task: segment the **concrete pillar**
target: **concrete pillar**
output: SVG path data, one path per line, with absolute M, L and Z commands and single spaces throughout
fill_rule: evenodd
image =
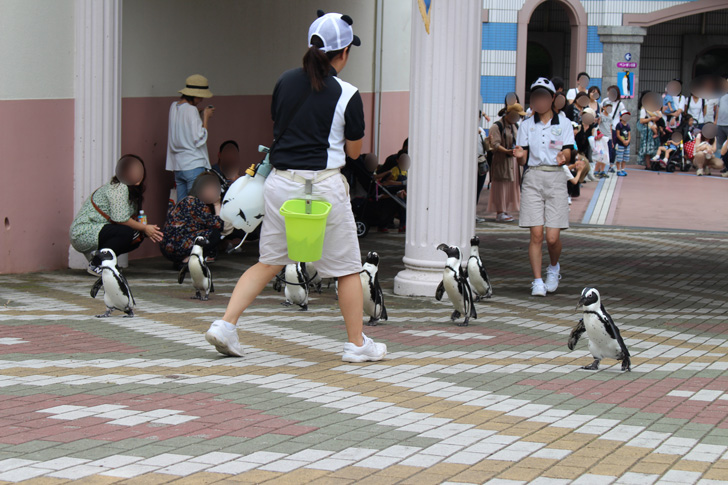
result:
M 75 0 L 75 96 L 74 192 L 74 212 L 78 211 L 84 201 L 95 189 L 109 180 L 113 175 L 116 162 L 120 156 L 121 126 L 121 30 L 122 0 Z M 69 268 L 86 268 L 87 262 L 83 256 L 69 247 Z
M 631 68 L 629 72 L 634 72 L 634 85 L 635 99 L 623 99 L 622 101 L 633 115 L 633 121 L 637 118 L 636 108 L 639 96 L 639 76 L 641 45 L 647 33 L 646 29 L 640 27 L 622 26 L 600 26 L 597 31 L 603 46 L 602 85 L 602 91 L 606 97 L 607 86 L 617 85 L 617 74 L 626 69 L 617 67 L 617 63 L 624 62 L 631 62 L 636 63 L 636 68 Z M 629 60 L 624 57 L 630 53 Z
M 479 94 L 482 2 L 478 0 L 455 0 L 448 2 L 431 2 L 430 35 L 426 33 L 418 8 L 412 8 L 411 55 L 410 75 L 409 152 L 412 158 L 412 166 L 408 176 L 407 229 L 404 261 L 405 269 L 395 277 L 394 292 L 401 295 L 433 296 L 442 276 L 445 254 L 435 249 L 440 242 L 469 248 L 469 240 L 474 234 L 475 207 L 477 120 Z

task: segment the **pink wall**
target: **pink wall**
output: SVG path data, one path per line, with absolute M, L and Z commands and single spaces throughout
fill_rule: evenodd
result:
M 0 196 L 0 273 L 23 272 L 64 268 L 68 265 L 69 229 L 73 216 L 73 152 L 74 130 L 74 101 L 70 99 L 56 100 L 4 100 L 0 102 Z
M 150 222 L 161 226 L 165 218 L 169 191 L 173 185 L 173 175 L 165 170 L 166 147 L 169 106 L 177 97 L 162 98 L 151 97 L 147 98 L 123 98 L 122 103 L 122 153 L 136 153 L 145 160 L 148 175 L 144 206 Z M 251 95 L 247 96 L 216 96 L 208 102 L 216 107 L 215 114 L 210 123 L 208 145 L 211 163 L 215 164 L 218 146 L 227 139 L 235 139 L 240 146 L 242 166 L 257 162 L 263 157 L 256 151 L 259 144 L 270 146 L 272 139 L 272 122 L 270 118 L 270 95 Z M 387 155 L 396 152 L 407 135 L 408 93 L 384 93 L 382 100 L 382 153 Z M 372 151 L 373 102 L 374 98 L 372 93 L 362 93 L 367 130 L 364 140 L 363 152 Z M 130 255 L 132 259 L 159 256 L 159 251 L 156 245 L 146 241 L 141 248 Z

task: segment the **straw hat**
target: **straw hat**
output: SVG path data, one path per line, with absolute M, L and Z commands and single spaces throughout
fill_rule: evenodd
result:
M 209 83 L 207 78 L 197 73 L 186 78 L 186 87 L 178 92 L 181 94 L 194 97 L 206 98 L 210 98 L 214 95 L 209 89 Z
M 521 116 L 526 116 L 527 114 L 521 105 L 517 103 L 514 104 L 510 105 L 509 105 L 506 110 L 506 114 L 508 114 L 512 112 L 516 112 L 517 113 Z

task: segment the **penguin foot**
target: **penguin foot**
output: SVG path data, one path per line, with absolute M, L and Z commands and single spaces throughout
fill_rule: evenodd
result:
M 197 293 L 193 296 L 189 298 L 192 299 L 198 299 L 198 300 L 202 299 L 201 296 L 200 292 L 195 292 Z
M 461 317 L 461 313 L 459 311 L 455 310 L 452 314 L 451 317 L 451 321 L 454 321 L 460 318 Z
M 203 297 L 198 298 L 202 301 L 207 301 L 209 300 L 209 296 L 206 295 Z
M 466 319 L 465 321 L 456 323 L 456 326 L 461 327 L 465 327 L 469 326 L 469 323 Z
M 293 303 L 288 300 L 287 300 L 283 302 L 281 302 L 282 307 L 283 306 L 291 306 L 292 304 Z
M 135 316 L 133 312 L 134 311 L 129 310 L 128 312 L 124 312 L 127 314 L 122 318 L 133 318 Z
M 300 305 L 301 311 L 307 311 L 308 309 L 308 304 L 303 304 L 305 305 Z
M 111 316 L 112 309 L 108 309 L 105 313 L 101 314 L 95 315 L 95 317 L 100 318 L 106 318 Z
M 370 317 L 369 321 L 364 322 L 364 325 L 371 326 L 377 326 L 378 324 L 379 319 L 371 318 Z
M 600 361 L 600 359 L 595 359 L 590 365 L 586 366 L 582 366 L 581 369 L 588 370 L 598 370 Z
M 622 364 L 621 370 L 624 371 L 631 372 L 631 362 L 629 358 L 625 358 L 627 359 L 623 359 Z

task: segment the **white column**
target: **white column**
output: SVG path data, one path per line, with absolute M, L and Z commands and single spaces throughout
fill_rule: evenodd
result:
M 479 100 L 482 2 L 478 0 L 438 0 L 431 3 L 430 35 L 426 33 L 416 2 L 412 10 L 409 149 L 413 164 L 408 175 L 407 228 L 404 268 L 395 278 L 394 293 L 404 295 L 433 296 L 441 279 L 446 257 L 444 253 L 436 250 L 437 244 L 444 243 L 467 248 L 475 229 L 475 190 L 477 173 L 476 152 Z
M 113 175 L 115 164 L 120 155 L 121 123 L 121 26 L 122 0 L 75 0 L 75 116 L 74 171 L 74 212 L 78 211 L 85 199 L 97 188 L 109 180 Z M 87 264 L 84 256 L 69 248 L 69 268 L 83 268 Z

